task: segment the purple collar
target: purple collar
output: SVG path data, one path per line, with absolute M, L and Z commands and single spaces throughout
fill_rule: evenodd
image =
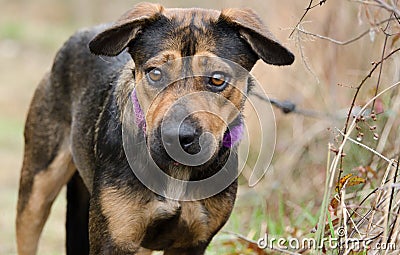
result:
M 244 127 L 242 120 L 238 125 L 234 126 L 227 131 L 224 135 L 222 143 L 224 147 L 229 148 L 230 148 L 236 145 L 241 139 L 243 135 Z M 135 117 L 135 122 L 138 127 L 143 130 L 144 134 L 146 131 L 146 125 L 144 113 L 140 105 L 137 96 L 135 88 L 131 94 L 131 98 L 133 105 Z
M 135 122 L 138 127 L 143 130 L 144 134 L 146 131 L 146 125 L 144 113 L 139 103 L 136 93 L 136 89 L 135 88 L 131 94 L 131 98 L 133 105 L 135 117 Z
M 241 123 L 231 128 L 224 134 L 223 141 L 222 143 L 224 147 L 230 148 L 234 146 L 238 143 L 239 143 L 243 135 L 244 127 L 243 122 L 241 121 L 239 122 Z

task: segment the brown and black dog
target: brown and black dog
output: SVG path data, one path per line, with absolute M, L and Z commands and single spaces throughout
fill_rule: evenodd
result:
M 168 9 L 156 4 L 140 3 L 114 23 L 78 32 L 67 41 L 56 56 L 52 69 L 41 81 L 32 100 L 25 127 L 25 151 L 20 183 L 16 223 L 18 254 L 23 255 L 36 254 L 40 235 L 53 203 L 62 187 L 67 183 L 67 254 L 142 254 L 164 249 L 164 254 L 203 254 L 210 241 L 228 219 L 235 200 L 237 185 L 236 178 L 216 194 L 195 199 L 190 190 L 170 182 L 153 177 L 152 170 L 157 168 L 176 179 L 186 181 L 199 181 L 218 173 L 222 168 L 232 176 L 237 176 L 238 170 L 236 144 L 228 129 L 240 126 L 243 106 L 251 81 L 249 74 L 235 69 L 234 63 L 249 72 L 259 59 L 274 65 L 290 65 L 295 57 L 273 37 L 257 15 L 251 9 L 226 9 L 222 11 L 199 9 Z M 163 141 L 178 136 L 178 145 L 189 155 L 195 155 L 204 147 L 209 147 L 207 160 L 194 165 L 178 162 L 171 158 L 166 148 L 174 142 Z M 140 181 L 138 175 L 148 175 L 152 183 L 162 187 L 157 191 Z M 212 134 L 214 140 L 201 143 L 202 133 Z M 162 125 L 166 126 L 166 134 L 162 134 Z M 197 109 L 209 108 L 212 113 Z M 210 93 L 217 95 L 219 99 L 213 99 Z M 205 189 L 211 189 L 216 185 L 208 185 Z M 200 93 L 182 100 L 193 93 Z M 183 193 L 187 199 L 181 199 Z M 240 112 L 235 114 L 233 108 Z

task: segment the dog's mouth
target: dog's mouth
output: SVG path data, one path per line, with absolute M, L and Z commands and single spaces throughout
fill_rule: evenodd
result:
M 228 127 L 222 138 L 218 138 L 209 132 L 205 132 L 200 128 L 195 128 L 184 123 L 179 128 L 168 126 L 167 130 L 163 131 L 161 127 L 156 129 L 147 140 L 147 147 L 150 153 L 151 157 L 158 167 L 167 173 L 171 168 L 182 167 L 189 168 L 196 171 L 204 171 L 218 164 L 222 161 L 221 155 L 239 142 L 242 136 L 243 130 L 243 125 L 240 117 Z
M 207 132 L 203 132 L 201 128 L 196 128 L 190 125 L 183 124 L 179 127 L 173 127 L 169 126 L 163 129 L 160 127 L 153 132 L 147 140 L 147 146 L 152 158 L 159 168 L 165 171 L 172 167 L 184 166 L 198 169 L 206 167 L 214 160 L 217 153 L 222 144 L 222 141 L 217 142 L 213 135 Z

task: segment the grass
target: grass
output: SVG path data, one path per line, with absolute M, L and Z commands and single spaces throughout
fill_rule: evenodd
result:
M 36 24 L 24 23 L 20 21 L 7 21 L 0 24 L 0 39 L 6 40 L 12 42 L 16 42 L 29 43 L 31 47 L 34 46 L 44 51 L 50 50 L 55 51 L 59 46 L 59 38 L 68 38 L 73 28 L 72 26 L 63 27 L 61 30 L 57 25 L 47 24 Z
M 5 22 L 7 23 L 3 23 L 0 28 L 0 37 L 2 38 L 6 38 L 12 40 L 22 40 L 26 34 L 26 29 L 23 23 L 19 22 Z
M 8 118 L 1 118 L 1 115 L 0 118 L 0 148 L 7 148 L 7 150 L 11 150 L 14 151 L 20 148 L 20 144 L 24 141 L 22 139 L 23 129 L 23 123 L 19 120 L 12 119 Z

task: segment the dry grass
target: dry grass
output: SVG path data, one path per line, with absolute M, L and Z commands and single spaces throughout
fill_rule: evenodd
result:
M 274 1 L 193 1 L 176 3 L 170 1 L 159 1 L 167 6 L 218 8 L 236 6 L 248 6 L 257 10 L 275 35 L 296 54 L 297 59 L 294 65 L 289 67 L 272 67 L 259 62 L 252 71 L 270 97 L 291 100 L 301 109 L 316 111 L 319 117 L 313 118 L 298 114 L 285 115 L 276 109 L 277 141 L 272 166 L 259 184 L 252 188 L 248 188 L 249 169 L 245 170 L 240 179 L 239 197 L 233 214 L 224 230 L 216 237 L 207 254 L 269 254 L 282 252 L 257 249 L 253 242 L 267 232 L 272 237 L 320 238 L 337 235 L 337 229 L 345 226 L 348 237 L 363 239 L 373 238 L 372 248 L 377 243 L 394 242 L 399 249 L 400 220 L 398 220 L 400 198 L 398 194 L 398 168 L 400 141 L 400 95 L 397 83 L 399 79 L 400 52 L 391 53 L 399 47 L 399 22 L 395 19 L 390 22 L 380 22 L 395 17 L 387 8 L 376 6 L 380 1 L 329 1 L 310 9 L 289 40 L 290 34 L 309 4 L 309 0 L 297 1 L 290 0 Z M 22 127 L 29 101 L 40 78 L 50 66 L 56 51 L 67 37 L 80 27 L 112 20 L 134 4 L 130 1 L 74 1 L 70 2 L 43 0 L 25 2 L 5 0 L 0 11 L 0 172 L 0 254 L 15 254 L 14 221 L 17 186 L 22 154 Z M 63 254 L 65 201 L 62 194 L 52 212 L 41 242 L 39 254 Z M 379 250 L 353 251 L 342 249 L 330 249 L 326 245 L 325 254 L 376 254 Z M 358 86 L 360 86 L 346 132 L 343 128 Z M 374 104 L 376 119 L 372 118 L 370 110 L 376 93 L 380 94 Z M 316 251 L 305 249 L 291 252 L 309 254 Z M 350 173 L 362 179 L 341 179 Z M 340 178 L 343 183 L 336 192 L 335 187 Z M 377 65 L 382 59 L 390 54 L 389 58 Z M 249 123 L 253 122 L 252 116 L 248 116 Z M 389 255 L 397 252 L 387 250 Z M 367 76 L 374 67 L 371 77 Z

